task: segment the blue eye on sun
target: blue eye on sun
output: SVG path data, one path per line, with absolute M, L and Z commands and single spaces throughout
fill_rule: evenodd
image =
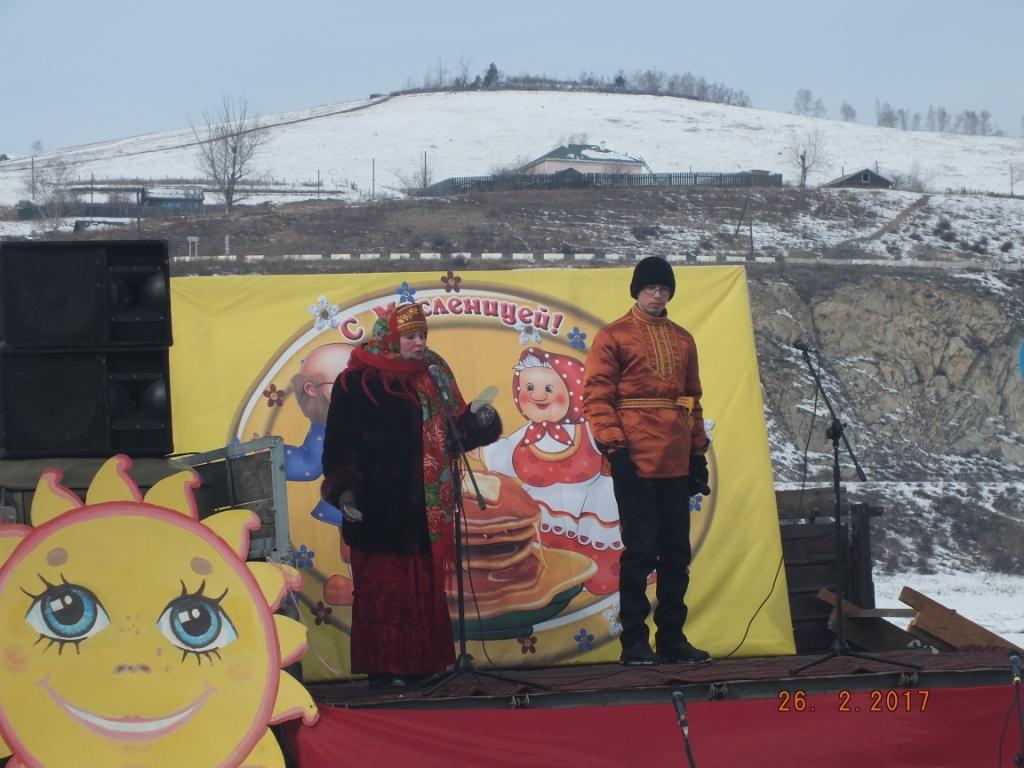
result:
M 27 623 L 43 636 L 59 644 L 59 653 L 66 643 L 77 643 L 100 632 L 111 622 L 101 603 L 92 591 L 85 587 L 67 582 L 55 586 L 45 581 L 46 589 L 42 594 L 35 596 L 26 616 Z
M 182 594 L 170 602 L 161 614 L 157 622 L 157 626 L 166 639 L 183 651 L 183 656 L 192 653 L 199 659 L 212 654 L 219 656 L 218 650 L 228 645 L 238 638 L 237 631 L 226 613 L 219 604 L 228 591 L 215 598 L 209 598 L 202 594 L 205 587 L 204 581 L 196 593 L 188 594 L 182 584 Z

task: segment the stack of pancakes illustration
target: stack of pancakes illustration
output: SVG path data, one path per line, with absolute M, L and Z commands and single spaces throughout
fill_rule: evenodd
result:
M 545 548 L 540 539 L 541 506 L 513 479 L 502 475 L 477 472 L 475 477 L 486 507 L 481 511 L 471 480 L 465 476 L 462 483 L 463 527 L 463 549 L 462 566 L 467 615 L 481 621 L 516 612 L 525 620 L 529 611 L 537 619 L 537 611 L 551 604 L 556 595 L 567 601 L 597 569 L 591 560 L 578 554 Z M 454 574 L 450 580 L 448 594 L 450 614 L 457 616 L 457 588 Z

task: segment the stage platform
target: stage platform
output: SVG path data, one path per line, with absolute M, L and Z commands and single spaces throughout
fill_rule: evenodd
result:
M 400 690 L 370 688 L 365 681 L 309 685 L 321 709 L 321 721 L 312 728 L 289 727 L 291 759 L 300 768 L 350 764 L 364 766 L 548 766 L 571 762 L 589 767 L 660 766 L 820 765 L 843 768 L 870 764 L 905 768 L 1010 764 L 1021 747 L 1006 649 L 978 648 L 953 652 L 903 651 L 874 654 L 878 661 L 845 656 L 830 659 L 796 675 L 792 670 L 822 655 L 720 660 L 706 665 L 668 665 L 636 668 L 609 664 L 479 671 L 497 674 L 506 680 L 465 672 L 447 680 Z M 689 762 L 671 693 L 681 690 L 685 700 L 693 762 Z M 884 662 L 917 664 L 921 669 L 909 669 Z M 995 763 L 1001 748 L 1005 762 Z

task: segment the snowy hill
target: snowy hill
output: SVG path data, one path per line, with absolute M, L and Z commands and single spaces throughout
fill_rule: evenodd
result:
M 420 94 L 343 103 L 262 118 L 270 136 L 257 161 L 261 182 L 271 191 L 247 203 L 314 198 L 317 174 L 332 196 L 351 202 L 400 195 L 401 177 L 413 176 L 425 153 L 435 181 L 454 175 L 479 175 L 534 159 L 559 144 L 581 140 L 644 159 L 654 172 L 768 170 L 794 179 L 786 151 L 797 138 L 820 129 L 829 163 L 809 179 L 811 186 L 863 167 L 920 179 L 934 195 L 897 191 L 759 192 L 754 232 L 757 254 L 768 261 L 748 271 L 777 481 L 797 483 L 813 393 L 790 344 L 797 335 L 816 339 L 831 357 L 827 382 L 871 471 L 872 484 L 849 491 L 874 497 L 890 511 L 879 521 L 877 569 L 887 573 L 877 595 L 883 604 L 902 583 L 922 589 L 975 620 L 982 618 L 972 609 L 987 584 L 998 584 L 999 606 L 986 606 L 986 626 L 1023 643 L 1020 561 L 1024 396 L 1017 360 L 1023 319 L 1020 264 L 1024 247 L 1024 199 L 943 193 L 954 190 L 1008 193 L 1010 163 L 1024 163 L 1024 139 L 909 132 L 666 97 L 571 92 L 515 91 Z M 228 234 L 240 254 L 289 254 L 401 250 L 497 250 L 560 252 L 564 246 L 626 255 L 744 256 L 747 239 L 732 234 L 746 192 L 704 189 L 627 195 L 536 193 L 528 206 L 512 195 L 444 201 L 408 200 L 381 206 L 262 206 L 243 213 L 147 223 L 147 233 L 168 237 L 175 252 L 192 233 L 219 245 Z M 79 180 L 139 179 L 165 182 L 198 179 L 194 136 L 185 129 L 75 147 L 39 155 L 34 161 L 37 174 L 64 162 Z M 32 158 L 0 161 L 0 207 L 25 199 Z M 809 458 L 814 482 L 827 482 L 828 457 L 818 440 Z M 0 235 L 27 235 L 29 222 L 0 222 Z M 910 274 L 900 268 L 916 260 L 937 266 Z M 958 603 L 954 585 L 976 588 Z M 818 260 L 812 268 L 791 266 L 799 257 Z
M 1024 163 L 1024 139 L 911 132 L 668 97 L 581 92 L 519 91 L 478 92 L 472 91 L 414 94 L 335 104 L 261 118 L 271 133 L 257 163 L 261 179 L 289 185 L 316 182 L 318 171 L 323 184 L 353 198 L 392 193 L 422 164 L 424 152 L 435 181 L 451 176 L 487 175 L 494 167 L 525 163 L 574 137 L 643 159 L 656 172 L 695 170 L 725 172 L 758 168 L 795 176 L 786 151 L 801 136 L 820 130 L 827 162 L 808 179 L 814 185 L 867 166 L 884 173 L 915 176 L 933 190 L 1009 192 L 1009 162 Z M 193 132 L 185 129 L 68 148 L 39 155 L 35 160 L 37 172 L 58 161 L 69 164 L 72 178 L 179 179 L 197 177 Z M 11 205 L 24 196 L 31 157 L 0 162 L 0 205 Z

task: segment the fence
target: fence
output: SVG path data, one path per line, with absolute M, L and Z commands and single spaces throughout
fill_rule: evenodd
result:
M 442 195 L 457 194 L 472 191 L 494 191 L 528 189 L 554 189 L 600 187 L 634 188 L 704 186 L 733 187 L 782 187 L 782 174 L 744 172 L 736 173 L 718 173 L 702 172 L 625 174 L 562 172 L 553 174 L 527 174 L 467 177 L 452 177 L 436 183 L 418 193 L 422 195 Z

